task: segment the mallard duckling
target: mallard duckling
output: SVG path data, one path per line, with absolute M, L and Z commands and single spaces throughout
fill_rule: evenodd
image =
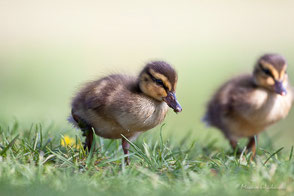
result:
M 237 142 L 239 138 L 246 137 L 250 138 L 246 149 L 251 149 L 254 158 L 256 151 L 256 145 L 254 136 L 257 135 L 266 128 L 284 118 L 288 115 L 293 102 L 293 95 L 291 87 L 288 83 L 287 66 L 286 60 L 282 56 L 275 54 L 264 54 L 257 62 L 254 68 L 253 74 L 239 76 L 230 80 L 220 87 L 207 105 L 207 112 L 203 120 L 208 124 L 221 130 L 229 141 L 234 150 L 237 146 Z
M 175 92 L 178 77 L 176 72 L 168 63 L 161 61 L 155 61 L 147 64 L 140 73 L 138 77 L 116 74 L 118 75 L 110 75 L 101 79 L 88 83 L 74 98 L 72 102 L 72 120 L 73 124 L 79 127 L 85 134 L 86 138 L 85 147 L 90 149 L 92 145 L 93 137 L 92 127 L 96 134 L 102 137 L 112 139 L 122 139 L 122 147 L 125 154 L 128 155 L 129 143 L 123 138 L 125 137 L 130 140 L 134 140 L 141 133 L 153 128 L 159 124 L 164 120 L 169 107 L 177 113 L 183 111 L 176 98 Z M 126 157 L 126 164 L 130 163 L 128 157 Z

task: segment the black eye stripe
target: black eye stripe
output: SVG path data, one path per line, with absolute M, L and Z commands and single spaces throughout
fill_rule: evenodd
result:
M 260 67 L 263 72 L 268 75 L 274 78 L 273 74 L 272 73 L 269 69 L 265 68 L 260 64 Z
M 155 79 L 155 81 L 158 85 L 162 85 L 163 86 L 164 85 L 162 80 L 158 79 Z
M 168 88 L 164 85 L 163 81 L 154 77 L 151 73 L 147 72 L 147 73 L 153 81 L 157 84 L 161 86 L 167 91 L 168 91 Z

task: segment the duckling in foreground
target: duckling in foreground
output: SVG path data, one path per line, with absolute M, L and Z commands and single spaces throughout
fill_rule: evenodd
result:
M 288 83 L 287 66 L 286 60 L 282 56 L 275 54 L 266 54 L 258 60 L 254 69 L 253 74 L 239 76 L 230 80 L 219 88 L 208 104 L 206 114 L 203 120 L 208 124 L 221 130 L 229 141 L 234 150 L 237 146 L 237 142 L 239 138 L 246 137 L 250 138 L 246 149 L 252 149 L 252 157 L 254 157 L 256 153 L 256 145 L 254 136 L 258 134 L 266 128 L 271 125 L 286 117 L 290 111 L 293 101 L 293 91 Z
M 140 73 L 138 77 L 117 74 L 108 76 L 93 82 L 88 83 L 74 98 L 72 102 L 72 111 L 71 122 L 82 130 L 86 137 L 85 146 L 89 151 L 92 145 L 93 137 L 92 127 L 96 134 L 102 137 L 112 139 L 122 139 L 122 146 L 124 154 L 128 155 L 129 143 L 123 138 L 125 137 L 131 140 L 136 139 L 139 134 L 153 128 L 162 122 L 165 117 L 169 107 L 177 113 L 183 111 L 176 98 L 175 93 L 178 76 L 176 72 L 168 63 L 161 61 L 155 61 L 147 64 Z M 125 160 L 128 165 L 129 161 L 127 156 Z

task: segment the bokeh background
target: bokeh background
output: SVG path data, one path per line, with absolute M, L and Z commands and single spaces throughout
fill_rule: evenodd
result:
M 204 137 L 216 137 L 218 142 L 226 142 L 217 130 L 205 127 L 201 122 L 207 101 L 219 85 L 229 78 L 240 73 L 251 72 L 256 59 L 265 52 L 274 52 L 282 54 L 288 59 L 290 78 L 294 78 L 294 27 L 293 23 L 294 15 L 294 0 L 196 0 L 176 1 L 170 0 L 162 1 L 152 0 L 146 1 L 126 0 L 122 1 L 60 0 L 43 1 L 35 0 L 0 0 L 0 122 L 4 124 L 10 124 L 17 120 L 25 126 L 35 123 L 53 124 L 58 126 L 57 132 L 74 132 L 72 127 L 67 123 L 66 119 L 70 112 L 70 101 L 74 93 L 85 82 L 110 73 L 125 73 L 137 75 L 144 64 L 151 60 L 166 60 L 176 68 L 179 74 L 179 80 L 177 96 L 183 107 L 183 112 L 177 115 L 170 111 L 166 121 L 165 134 L 184 135 L 190 132 L 191 138 Z M 293 109 L 287 119 L 270 128 L 267 133 L 274 141 L 276 145 L 289 147 L 293 144 L 294 132 L 293 128 L 294 114 Z M 150 133 L 158 131 L 158 127 Z

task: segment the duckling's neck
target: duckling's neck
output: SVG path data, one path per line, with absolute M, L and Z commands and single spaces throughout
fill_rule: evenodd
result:
M 127 85 L 129 86 L 129 90 L 133 93 L 135 93 L 139 94 L 143 93 L 141 89 L 140 90 L 139 80 L 137 79 L 135 80 L 133 80 L 131 84 Z
M 285 117 L 288 113 L 291 107 L 292 101 L 292 95 L 290 94 L 283 96 L 277 94 L 267 89 L 262 88 L 262 90 L 256 90 L 251 99 L 254 101 L 255 105 L 254 115 L 251 115 L 251 117 L 255 123 L 266 126 L 275 122 Z
M 147 130 L 152 128 L 156 126 L 161 123 L 164 119 L 168 110 L 168 107 L 166 103 L 157 101 L 156 102 L 152 101 L 154 103 L 149 105 L 149 106 L 146 104 L 147 107 L 142 107 L 140 112 L 140 116 L 143 117 L 144 117 L 144 123 L 143 121 L 144 127 L 142 130 Z

